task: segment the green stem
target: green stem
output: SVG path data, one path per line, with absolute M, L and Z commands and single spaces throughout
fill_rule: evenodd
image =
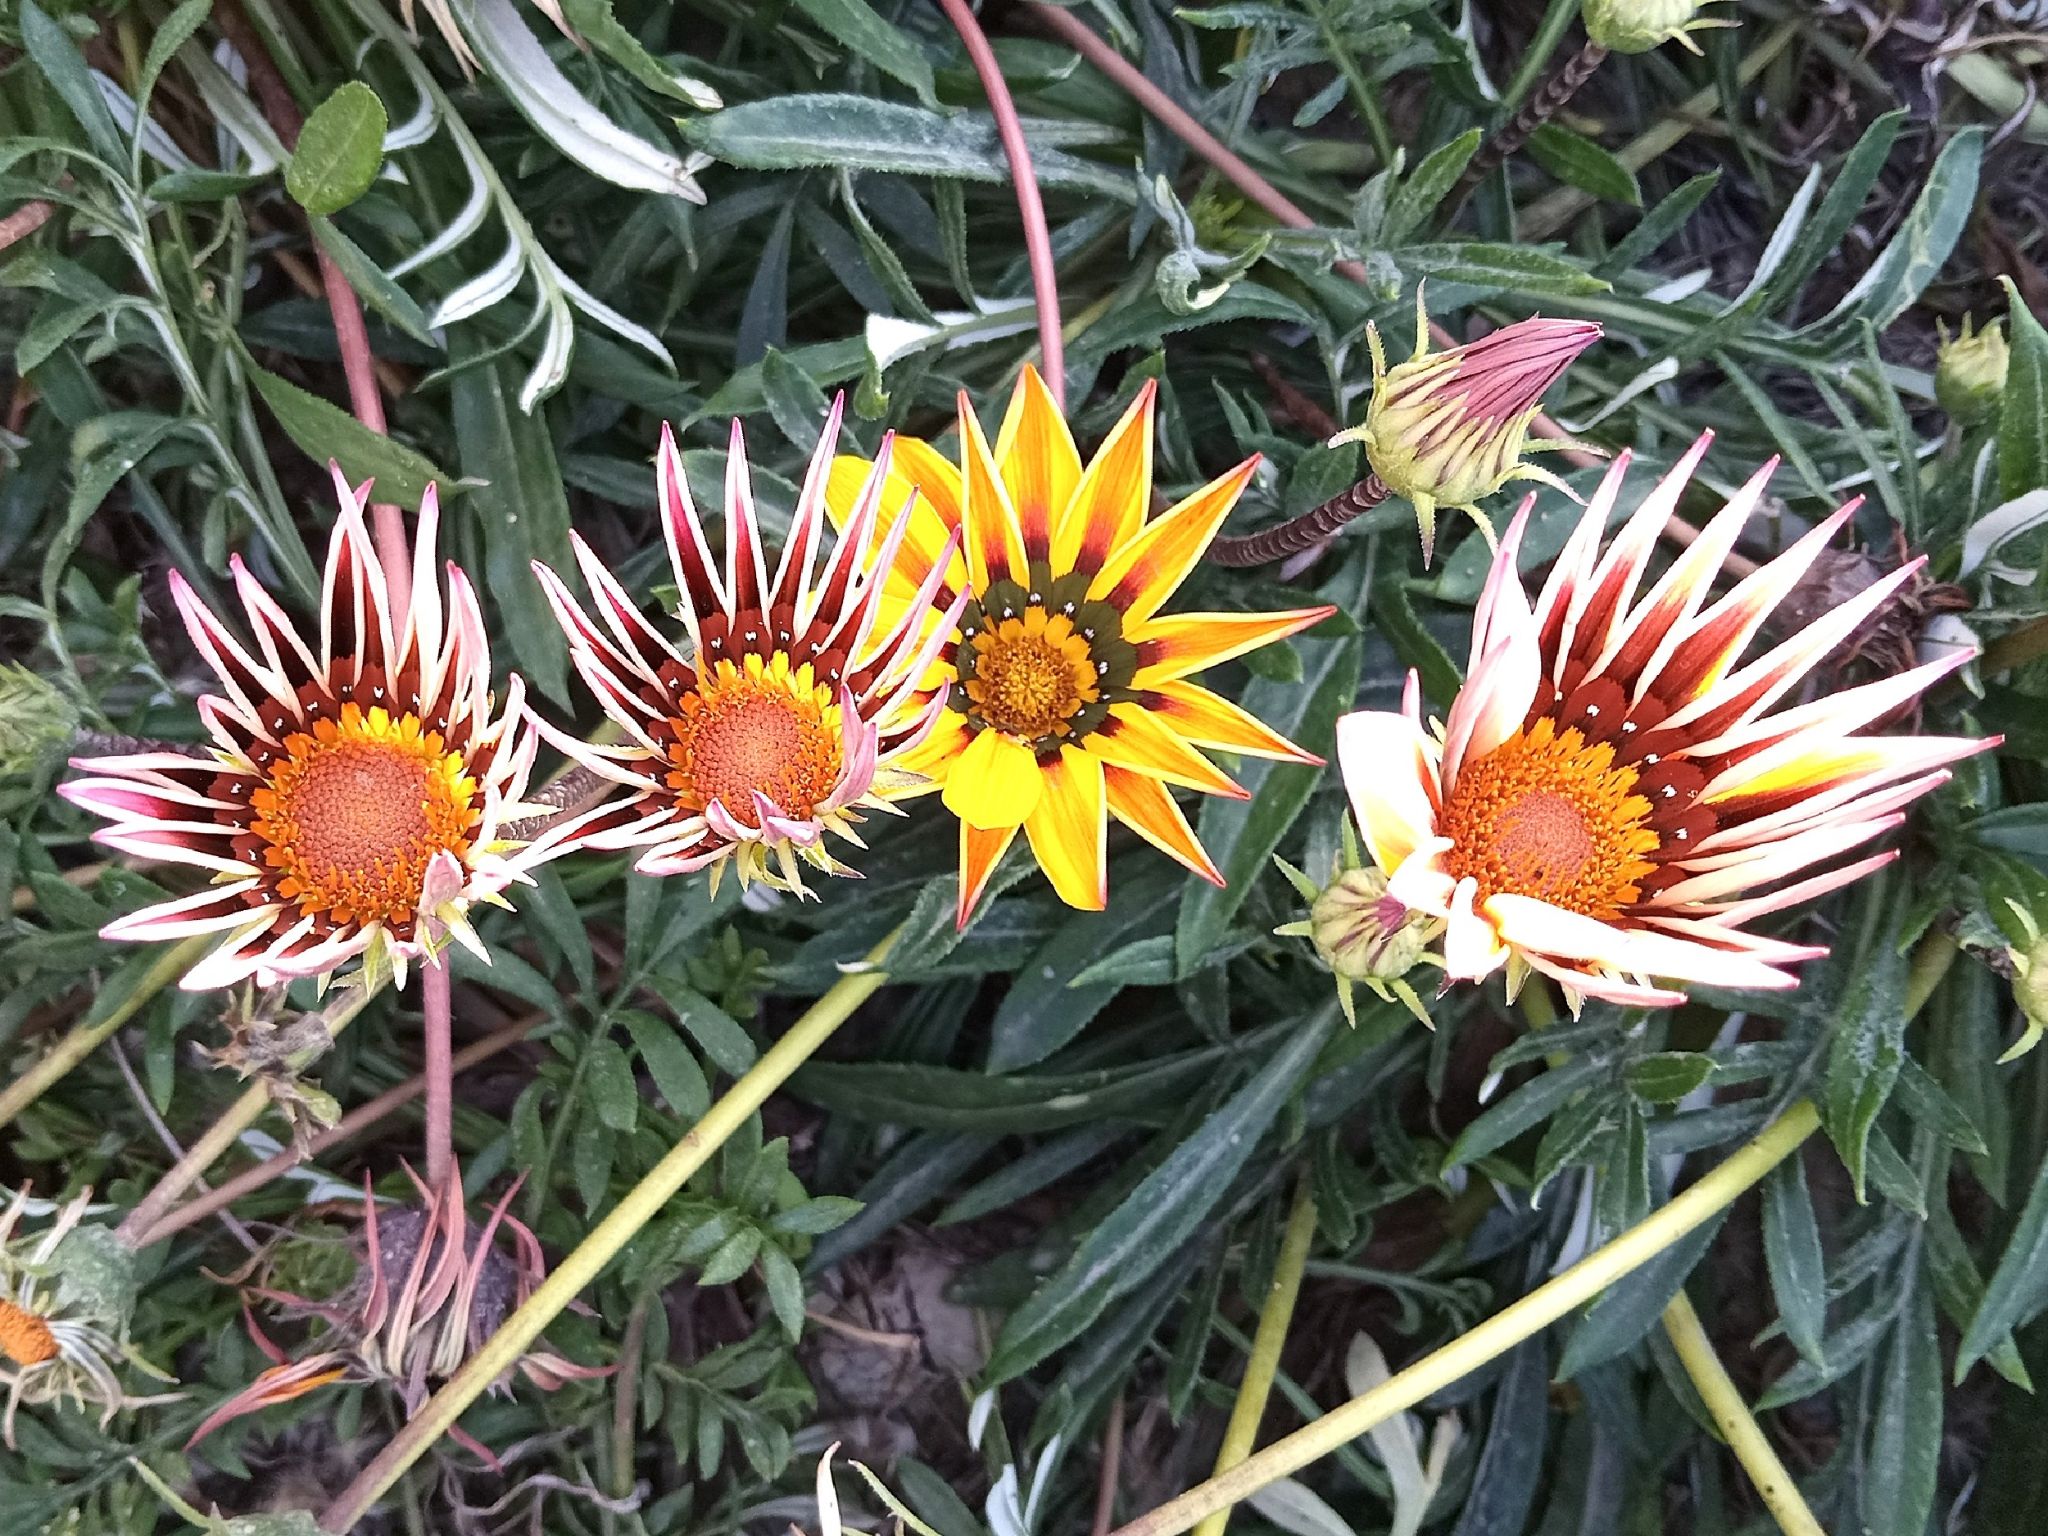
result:
M 1784 1536 L 1827 1536 L 1800 1493 L 1794 1479 L 1765 1436 L 1721 1362 L 1683 1288 L 1665 1309 L 1663 1325 L 1691 1382 Z
M 1546 13 L 1522 55 L 1513 75 L 1501 95 L 1499 105 L 1504 114 L 1511 115 L 1519 108 L 1542 76 L 1546 66 L 1580 8 L 1580 0 L 1551 0 Z
M 879 967 L 901 934 L 899 929 L 873 948 L 861 969 L 843 975 L 635 1186 L 452 1377 L 447 1380 L 321 1515 L 323 1529 L 337 1533 L 349 1532 L 377 1500 L 525 1351 L 698 1170 L 888 977 Z
M 39 1060 L 0 1093 L 0 1128 L 10 1123 L 108 1039 L 173 980 L 183 974 L 200 956 L 213 937 L 199 934 L 162 949 L 152 958 L 144 958 L 141 974 L 125 992 L 117 985 L 103 990 L 93 1009 Z M 99 1010 L 106 998 L 119 996 L 103 1015 Z
M 1326 48 L 1344 78 L 1355 110 L 1364 123 L 1382 167 L 1390 168 L 1395 164 L 1396 147 L 1389 124 L 1374 92 L 1372 84 L 1359 68 L 1348 47 L 1332 25 L 1325 9 L 1320 4 L 1317 8 L 1317 20 Z
M 1316 1228 L 1316 1211 L 1309 1174 L 1305 1170 L 1300 1178 L 1249 1357 L 1214 1468 L 1218 1476 L 1241 1464 L 1251 1454 L 1275 1378 Z M 1203 1519 L 1196 1536 L 1222 1536 L 1230 1515 L 1227 1506 Z
M 1802 1100 L 1765 1128 L 1753 1141 L 1638 1224 L 1538 1289 L 1376 1387 L 1199 1486 L 1121 1528 L 1114 1536 L 1173 1536 L 1295 1472 L 1470 1374 L 1590 1301 L 1722 1211 L 1794 1152 L 1819 1125 L 1818 1112 Z

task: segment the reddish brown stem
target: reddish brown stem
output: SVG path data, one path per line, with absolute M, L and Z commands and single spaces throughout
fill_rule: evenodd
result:
M 1445 202 L 1444 220 L 1447 224 L 1477 185 L 1529 142 L 1530 137 L 1582 88 L 1608 55 L 1608 49 L 1590 39 L 1534 92 L 1522 108 L 1476 152 Z
M 1318 547 L 1349 522 L 1381 503 L 1392 493 L 1376 473 L 1305 514 L 1277 526 L 1247 536 L 1218 538 L 1209 546 L 1208 557 L 1213 563 L 1234 567 L 1249 567 L 1268 563 Z
M 153 1223 L 134 1240 L 137 1248 L 161 1241 L 260 1189 L 306 1160 L 357 1136 L 422 1095 L 426 1081 L 424 1072 L 382 1093 L 349 1112 L 331 1128 L 312 1137 L 304 1156 L 290 1147 L 228 1179 L 208 1193 L 185 1204 Z M 521 1041 L 545 1016 L 536 1014 L 515 1021 L 454 1053 L 451 1063 L 454 1072 L 464 1071 Z
M 1036 308 L 1043 374 L 1056 405 L 1065 410 L 1064 359 L 1056 274 L 1045 212 L 1019 115 L 990 44 L 967 0 L 938 0 L 960 36 L 989 102 L 1011 174 L 1021 219 Z
M 426 1161 L 428 1186 L 438 1197 L 453 1174 L 454 1162 L 452 1139 L 452 984 L 447 957 L 429 958 L 422 968 L 424 1067 L 426 1110 Z
M 337 340 L 353 413 L 363 425 L 383 435 L 388 429 L 360 300 L 324 249 L 318 249 L 319 269 Z M 214 20 L 245 63 L 252 88 L 269 123 L 287 150 L 295 146 L 304 121 L 302 112 L 259 36 L 236 0 L 222 0 L 214 9 Z M 372 503 L 373 534 L 390 599 L 394 622 L 402 625 L 409 610 L 411 562 L 401 508 L 389 503 Z

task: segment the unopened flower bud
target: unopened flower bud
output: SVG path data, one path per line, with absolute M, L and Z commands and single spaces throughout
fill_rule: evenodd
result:
M 1727 24 L 1699 18 L 1702 0 L 1586 0 L 1581 14 L 1590 41 L 1612 52 L 1636 54 L 1650 51 L 1668 41 L 1677 41 L 1696 54 L 1700 51 L 1687 34 L 1702 27 Z
M 1426 564 L 1432 554 L 1437 506 L 1447 505 L 1467 510 L 1485 526 L 1476 503 L 1515 479 L 1535 479 L 1563 487 L 1554 476 L 1525 462 L 1527 452 L 1585 446 L 1560 440 L 1530 444 L 1526 439 L 1545 393 L 1576 357 L 1602 335 L 1599 324 L 1538 317 L 1510 324 L 1472 343 L 1431 353 L 1427 313 L 1418 289 L 1416 349 L 1408 360 L 1389 369 L 1376 328 L 1367 328 L 1375 384 L 1364 422 L 1332 438 L 1332 444 L 1360 441 L 1373 474 L 1393 493 L 1407 498 L 1417 510 Z
M 68 699 L 48 681 L 23 666 L 0 666 L 0 777 L 31 777 L 59 760 L 71 744 L 78 722 L 77 712 Z
M 1392 980 L 1413 970 L 1427 947 L 1428 923 L 1387 891 L 1387 879 L 1373 868 L 1345 870 L 1317 896 L 1311 908 L 1310 933 L 1318 952 L 1335 973 L 1354 981 Z
M 2013 994 L 2025 1022 L 2022 1038 L 2000 1057 L 2001 1062 L 2010 1061 L 2031 1051 L 2048 1031 L 2048 934 L 2041 934 L 2024 946 L 2014 946 L 2006 952 L 2011 965 Z
M 1937 354 L 1934 386 L 1937 402 L 1958 427 L 1967 427 L 1985 420 L 1998 411 L 2006 382 L 2010 351 L 1999 320 L 1995 319 L 1975 333 L 1967 316 L 1960 333 L 1951 339 L 1944 330 Z

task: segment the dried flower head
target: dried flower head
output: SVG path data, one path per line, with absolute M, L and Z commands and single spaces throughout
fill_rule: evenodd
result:
M 419 1205 L 382 1211 L 366 1183 L 363 1221 L 352 1276 L 336 1293 L 317 1301 L 276 1287 L 278 1249 L 264 1255 L 260 1282 L 245 1288 L 248 1298 L 272 1301 L 286 1318 L 315 1320 L 320 1326 L 317 1351 L 294 1360 L 268 1338 L 249 1312 L 247 1325 L 258 1347 L 275 1363 L 209 1413 L 186 1443 L 195 1444 L 226 1422 L 337 1382 L 393 1385 L 408 1412 L 416 1412 L 435 1384 L 453 1374 L 545 1277 L 545 1262 L 533 1232 L 507 1212 L 518 1185 L 508 1190 L 472 1237 L 457 1177 L 436 1193 L 407 1169 L 420 1198 Z M 582 1367 L 546 1351 L 522 1355 L 516 1369 L 532 1383 L 550 1392 L 568 1381 L 607 1375 L 610 1368 Z M 450 1433 L 489 1460 L 490 1453 L 457 1430 Z M 501 1233 L 510 1239 L 509 1251 L 497 1242 Z M 509 1388 L 509 1375 L 495 1387 Z
M 152 941 L 218 932 L 224 940 L 182 979 L 191 991 L 330 973 L 359 956 L 372 974 L 433 954 L 451 936 L 483 954 L 466 914 L 476 902 L 496 902 L 521 873 L 502 827 L 533 809 L 520 803 L 536 747 L 515 673 L 501 709 L 492 708 L 490 659 L 481 610 L 468 577 L 449 563 L 445 606 L 434 566 L 438 509 L 431 486 L 419 512 L 410 612 L 396 620 L 363 517 L 369 487 L 350 489 L 335 469 L 340 506 L 325 570 L 317 653 L 237 556 L 229 564 L 256 646 L 246 647 L 173 571 L 171 591 L 198 652 L 219 676 L 224 692 L 199 700 L 199 717 L 214 739 L 207 756 L 158 751 L 76 761 L 89 776 L 60 786 L 62 795 L 112 822 L 94 840 L 128 854 L 192 866 L 209 878 L 200 891 L 120 917 L 103 931 L 109 940 Z
M 1602 335 L 1597 323 L 1536 317 L 1514 323 L 1468 344 L 1432 353 L 1423 290 L 1418 284 L 1416 342 L 1410 359 L 1390 368 L 1376 327 L 1367 327 L 1374 383 L 1364 422 L 1331 438 L 1332 443 L 1360 442 L 1373 473 L 1393 493 L 1407 498 L 1416 510 L 1426 562 L 1432 557 L 1438 506 L 1467 510 L 1491 536 L 1491 528 L 1476 504 L 1514 480 L 1537 480 L 1566 489 L 1551 473 L 1524 461 L 1527 453 L 1583 447 L 1565 440 L 1527 440 L 1544 394 L 1575 358 Z
M 1974 739 L 1861 734 L 1968 659 L 1965 653 L 1773 713 L 1771 708 L 1919 568 L 1908 564 L 1750 661 L 1737 665 L 1763 622 L 1856 509 L 1847 505 L 1717 600 L 1708 601 L 1722 561 L 1758 502 L 1772 465 L 1757 473 L 1653 583 L 1639 594 L 1659 532 L 1709 444 L 1704 435 L 1603 548 L 1603 533 L 1626 476 L 1626 454 L 1608 473 L 1533 604 L 1515 562 L 1531 504 L 1526 502 L 1502 544 L 1476 610 L 1468 675 L 1439 733 L 1425 730 L 1412 673 L 1402 713 L 1353 713 L 1338 724 L 1338 751 L 1356 816 L 1393 895 L 1446 923 L 1442 950 L 1449 980 L 1476 981 L 1505 966 L 1511 991 L 1533 970 L 1557 979 L 1575 1009 L 1584 996 L 1653 1007 L 1684 1000 L 1670 982 L 1758 988 L 1797 985 L 1789 966 L 1825 952 L 1750 932 L 1747 923 L 1864 876 L 1894 856 L 1843 857 L 1900 824 L 1905 806 L 1948 779 L 1944 765 L 1996 744 Z
M 30 1199 L 24 1187 L 0 1214 L 0 1381 L 7 1393 L 0 1435 L 13 1448 L 18 1407 L 66 1402 L 99 1407 L 103 1427 L 120 1409 L 175 1400 L 179 1394 L 132 1396 L 122 1387 L 118 1372 L 126 1364 L 162 1382 L 173 1379 L 141 1359 L 126 1341 L 137 1293 L 132 1254 L 107 1227 L 83 1222 L 89 1210 L 89 1190 L 60 1207 Z M 54 1218 L 39 1233 L 15 1235 L 23 1217 L 48 1214 Z

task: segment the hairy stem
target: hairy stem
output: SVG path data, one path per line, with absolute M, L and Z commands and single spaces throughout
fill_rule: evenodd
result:
M 1261 1309 L 1251 1351 L 1214 1465 L 1218 1477 L 1242 1463 L 1251 1454 L 1277 1372 L 1316 1228 L 1316 1211 L 1309 1174 L 1305 1170 L 1300 1177 L 1267 1295 Z M 1197 1528 L 1197 1536 L 1223 1536 L 1230 1515 L 1228 1506 L 1206 1517 Z
M 357 1106 L 332 1126 L 310 1138 L 304 1154 L 288 1146 L 270 1158 L 223 1181 L 215 1189 L 178 1207 L 137 1237 L 131 1246 L 139 1249 L 165 1239 L 270 1184 L 285 1173 L 333 1147 L 360 1135 L 423 1094 L 426 1080 L 423 1072 Z M 460 1073 L 518 1043 L 548 1016 L 534 1012 L 456 1051 L 451 1062 L 454 1071 Z
M 1065 410 L 1064 343 L 1061 327 L 1056 272 L 1041 195 L 1019 115 L 992 48 L 967 0 L 938 0 L 941 7 L 960 36 L 990 104 L 1015 191 L 1032 282 L 1044 377 L 1056 405 Z
M 372 1459 L 320 1517 L 323 1529 L 337 1533 L 350 1531 L 373 1504 L 541 1334 L 715 1153 L 854 1011 L 888 979 L 880 967 L 899 936 L 894 932 L 871 951 L 862 967 L 842 976 L 748 1072 L 737 1081 L 553 1271 L 532 1294 Z
M 1608 55 L 1608 49 L 1588 39 L 1474 155 L 1443 205 L 1442 220 L 1449 224 L 1473 190 L 1526 144 L 1533 134 L 1571 99 L 1584 86 Z
M 1662 1323 L 1687 1374 L 1722 1434 L 1784 1536 L 1827 1536 L 1805 1502 L 1793 1478 L 1765 1436 L 1721 1362 L 1683 1288 L 1665 1309 Z
M 1816 1109 L 1802 1100 L 1765 1128 L 1753 1141 L 1638 1224 L 1538 1289 L 1366 1393 L 1124 1527 L 1114 1536 L 1174 1536 L 1326 1455 L 1483 1366 L 1577 1309 L 1722 1211 L 1804 1143 L 1820 1123 Z
M 1216 538 L 1209 547 L 1208 558 L 1216 564 L 1231 567 L 1256 566 L 1316 548 L 1335 535 L 1346 524 L 1383 502 L 1392 493 L 1376 473 L 1308 512 L 1276 527 L 1248 535 Z
M 84 1060 L 169 984 L 193 965 L 211 941 L 210 935 L 196 935 L 131 962 L 143 969 L 126 989 L 117 984 L 102 989 L 91 1011 L 49 1050 L 0 1093 L 0 1127 L 7 1125 Z
M 427 1185 L 438 1196 L 453 1173 L 453 1144 L 452 981 L 446 956 L 429 960 L 422 968 L 423 1042 L 426 1116 L 425 1143 Z

